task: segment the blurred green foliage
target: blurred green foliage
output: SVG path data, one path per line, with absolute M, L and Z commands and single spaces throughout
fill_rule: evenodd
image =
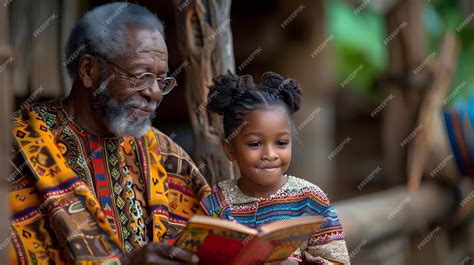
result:
M 374 84 L 375 78 L 384 72 L 387 64 L 387 60 L 386 47 L 383 42 L 385 34 L 384 27 L 384 18 L 372 11 L 368 7 L 355 14 L 356 7 L 343 1 L 326 0 L 328 33 L 333 35 L 332 46 L 334 50 L 336 76 L 341 83 L 345 80 L 362 64 L 364 67 L 346 87 L 359 90 L 369 96 L 376 95 Z
M 358 72 L 356 77 L 345 88 L 359 90 L 374 100 L 378 100 L 381 95 L 374 85 L 377 78 L 386 71 L 388 60 L 388 51 L 384 41 L 388 35 L 385 26 L 385 18 L 370 7 L 363 5 L 355 6 L 341 0 L 326 0 L 328 35 L 333 34 L 332 46 L 334 50 L 336 75 L 340 83 L 348 78 L 354 70 L 362 64 L 365 68 Z M 465 81 L 468 86 L 463 86 L 450 103 L 454 103 L 474 95 L 474 15 L 473 10 L 463 10 L 459 0 L 431 0 L 426 2 L 423 12 L 423 21 L 428 35 L 429 51 L 435 51 L 438 47 L 442 34 L 447 30 L 455 32 L 461 43 L 461 49 L 457 67 L 452 85 L 452 90 Z

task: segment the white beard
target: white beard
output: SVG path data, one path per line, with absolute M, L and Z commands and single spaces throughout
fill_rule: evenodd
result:
M 95 100 L 93 102 L 95 108 L 100 114 L 105 124 L 111 132 L 118 136 L 125 137 L 125 136 L 142 137 L 150 130 L 152 121 L 155 116 L 155 112 L 153 110 L 149 116 L 143 116 L 133 112 L 129 113 L 131 105 L 147 106 L 151 109 L 155 110 L 158 104 L 155 102 L 146 102 L 139 95 L 135 95 L 122 102 L 109 95 L 106 90 L 98 93 Z

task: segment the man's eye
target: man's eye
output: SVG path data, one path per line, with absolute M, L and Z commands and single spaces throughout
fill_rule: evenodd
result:
M 262 144 L 259 142 L 251 142 L 247 144 L 249 147 L 258 147 Z
M 136 80 L 142 80 L 143 78 L 142 77 L 142 73 L 130 73 L 132 74 L 131 78 L 132 77 Z
M 145 72 L 138 72 L 140 73 L 135 73 L 135 76 L 138 78 L 136 79 L 142 80 L 146 79 L 148 76 L 149 75 Z

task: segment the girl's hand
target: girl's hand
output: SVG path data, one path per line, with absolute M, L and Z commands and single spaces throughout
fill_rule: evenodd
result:
M 162 243 L 148 243 L 148 244 L 123 256 L 120 260 L 121 264 L 127 265 L 130 264 L 169 264 L 173 265 L 190 264 L 197 264 L 199 260 L 196 255 L 183 249 Z

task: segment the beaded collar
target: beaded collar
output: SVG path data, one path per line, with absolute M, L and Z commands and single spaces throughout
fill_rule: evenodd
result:
M 273 194 L 263 198 L 258 198 L 249 196 L 243 193 L 240 189 L 237 184 L 237 180 L 235 179 L 226 180 L 218 183 L 218 187 L 222 190 L 225 198 L 231 205 L 251 203 L 257 202 L 265 200 L 270 200 L 277 197 L 283 197 L 288 195 L 288 194 L 316 187 L 315 185 L 305 180 L 289 175 L 284 175 L 288 177 L 288 179 L 286 183 L 279 189 Z

